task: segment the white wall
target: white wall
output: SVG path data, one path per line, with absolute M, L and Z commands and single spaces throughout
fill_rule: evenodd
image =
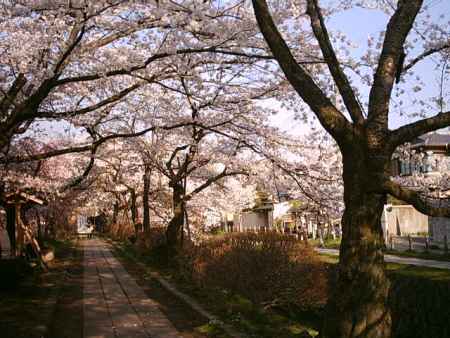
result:
M 444 241 L 444 236 L 447 235 L 447 239 L 450 243 L 450 218 L 438 217 L 431 217 L 429 218 L 430 228 L 430 234 L 433 240 L 433 241 L 442 242 Z
M 382 219 L 383 232 L 386 240 L 389 235 L 395 235 L 393 236 L 402 235 L 414 234 L 428 232 L 428 217 L 418 211 L 410 205 L 386 205 L 383 212 Z

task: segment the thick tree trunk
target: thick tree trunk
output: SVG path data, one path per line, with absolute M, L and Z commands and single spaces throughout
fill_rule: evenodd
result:
M 386 194 L 381 193 L 377 186 L 381 185 L 382 178 L 389 166 L 389 156 L 368 156 L 362 152 L 355 151 L 352 155 L 344 156 L 345 211 L 342 220 L 342 228 L 343 232 L 338 273 L 336 283 L 331 286 L 331 293 L 321 334 L 321 338 L 349 338 L 353 337 L 370 338 L 388 338 L 391 334 L 391 317 L 387 302 L 388 294 L 390 285 L 385 272 L 385 266 L 383 254 L 383 237 L 381 223 L 381 217 L 386 199 Z
M 150 217 L 149 200 L 150 186 L 151 170 L 149 166 L 145 166 L 145 171 L 143 177 L 144 188 L 143 189 L 143 230 L 147 232 L 150 228 Z
M 184 220 L 185 210 L 184 193 L 184 189 L 182 184 L 176 183 L 172 185 L 173 193 L 173 216 L 167 227 L 166 234 L 167 243 L 168 247 L 174 249 L 181 244 L 182 240 L 182 235 Z

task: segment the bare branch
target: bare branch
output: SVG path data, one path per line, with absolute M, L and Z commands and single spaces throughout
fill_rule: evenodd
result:
M 82 146 L 77 146 L 60 149 L 52 150 L 37 154 L 31 155 L 24 157 L 20 156 L 12 157 L 7 157 L 0 160 L 0 162 L 5 163 L 21 163 L 42 160 L 61 155 L 72 153 L 79 153 L 89 151 L 93 149 L 94 147 L 98 147 L 102 144 L 110 140 L 120 138 L 130 138 L 142 136 L 149 132 L 157 129 L 166 130 L 170 130 L 191 125 L 191 123 L 181 123 L 173 125 L 161 126 L 158 127 L 154 126 L 150 127 L 135 133 L 127 133 L 113 134 L 102 137 L 97 140 L 91 144 Z
M 110 77 L 120 75 L 129 75 L 137 71 L 145 69 L 150 64 L 154 62 L 171 56 L 198 53 L 214 53 L 228 55 L 240 56 L 249 58 L 264 59 L 270 60 L 274 57 L 267 55 L 255 54 L 239 52 L 234 52 L 218 48 L 215 45 L 210 47 L 202 48 L 194 48 L 180 49 L 172 53 L 164 52 L 155 54 L 148 58 L 146 60 L 143 64 L 134 66 L 132 67 L 119 69 L 103 73 L 104 74 L 97 73 L 72 77 L 63 78 L 56 81 L 56 86 L 62 85 L 68 83 L 90 81 L 102 78 L 103 77 Z
M 450 126 L 450 111 L 440 113 L 432 117 L 420 120 L 416 122 L 411 123 L 401 127 L 391 132 L 390 135 L 389 141 L 392 151 L 398 146 L 404 143 L 409 142 L 422 135 L 428 132 L 436 130 Z
M 172 170 L 172 165 L 173 161 L 178 153 L 179 152 L 184 150 L 188 148 L 189 146 L 189 144 L 185 144 L 187 145 L 178 146 L 180 147 L 175 148 L 171 155 L 171 156 L 167 162 L 166 163 L 166 167 L 170 172 L 170 173 L 174 175 L 173 168 Z
M 308 0 L 307 13 L 310 16 L 311 24 L 314 34 L 318 41 L 325 60 L 341 95 L 354 123 L 358 124 L 362 124 L 364 120 L 362 110 L 356 98 L 356 96 L 351 86 L 347 77 L 343 71 L 337 58 L 329 37 L 325 23 L 319 6 L 317 0 Z
M 5 93 L 3 98 L 0 102 L 0 112 L 6 112 L 7 109 L 12 105 L 13 105 L 14 101 L 18 94 L 25 84 L 26 84 L 27 80 L 24 74 L 20 73 L 14 81 L 8 91 L 8 92 Z
M 402 73 L 404 74 L 418 63 L 423 60 L 427 57 L 431 55 L 435 54 L 447 49 L 450 49 L 450 43 L 448 43 L 437 47 L 431 48 L 423 52 L 409 62 L 403 69 Z
M 88 176 L 91 170 L 93 169 L 95 161 L 95 155 L 98 148 L 98 145 L 92 147 L 91 152 L 90 159 L 88 164 L 82 174 L 76 177 L 70 182 L 64 186 L 61 190 L 63 192 L 69 190 L 67 189 L 73 188 L 82 183 Z
M 273 54 L 283 71 L 285 75 L 296 91 L 314 112 L 325 129 L 336 138 L 340 142 L 345 141 L 350 142 L 351 135 L 350 131 L 352 127 L 345 117 L 332 103 L 317 85 L 308 73 L 297 63 L 290 50 L 274 23 L 265 0 L 253 0 L 253 5 L 256 17 L 259 27 Z
M 374 122 L 373 126 L 380 126 L 382 130 L 387 131 L 388 127 L 388 121 L 389 103 L 394 82 L 402 55 L 404 55 L 404 51 L 403 47 L 407 36 L 412 28 L 415 19 L 423 3 L 423 0 L 400 0 L 394 13 L 388 23 L 384 41 L 376 72 L 374 76 L 374 80 L 369 97 L 368 125 Z
M 55 66 L 54 69 L 55 78 L 57 78 L 67 62 L 68 58 L 79 43 L 82 39 L 85 32 L 85 24 L 76 24 L 72 29 L 68 39 L 67 46 L 66 50 L 62 53 Z
M 242 175 L 246 175 L 249 174 L 244 171 L 232 171 L 228 172 L 226 167 L 224 170 L 217 175 L 209 178 L 202 184 L 196 188 L 184 197 L 184 201 L 187 201 L 193 198 L 193 196 L 194 196 L 202 191 L 208 187 L 215 182 L 225 177 L 230 176 Z
M 106 99 L 99 102 L 95 104 L 78 110 L 62 112 L 54 112 L 40 111 L 37 113 L 37 117 L 45 118 L 66 117 L 71 117 L 88 113 L 112 103 L 116 102 L 124 97 L 136 89 L 143 85 L 141 83 L 137 83 L 123 90 L 116 94 L 111 96 Z

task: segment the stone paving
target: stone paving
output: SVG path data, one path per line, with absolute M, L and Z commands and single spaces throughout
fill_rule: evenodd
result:
M 96 239 L 82 241 L 84 252 L 84 278 L 83 282 L 84 288 L 83 302 L 84 320 L 84 338 L 181 338 L 181 336 L 167 318 L 159 309 L 156 302 L 150 299 L 127 272 L 121 264 L 113 255 L 104 241 Z

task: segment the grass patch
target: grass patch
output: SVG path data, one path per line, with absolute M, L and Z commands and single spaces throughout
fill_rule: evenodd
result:
M 450 337 L 450 306 L 450 270 L 400 264 L 392 263 L 387 263 L 386 266 L 388 276 L 391 281 L 391 288 L 389 298 L 389 302 L 392 314 L 393 331 L 392 338 L 435 338 Z M 320 254 L 320 259 L 334 267 L 338 261 L 338 256 L 334 256 L 327 254 Z
M 395 276 L 396 275 L 407 277 L 415 278 L 419 277 L 428 279 L 436 281 L 450 281 L 450 269 L 442 269 L 427 267 L 408 265 L 404 264 L 392 263 L 387 263 L 386 267 L 388 274 Z M 319 254 L 321 260 L 328 264 L 334 265 L 338 263 L 339 259 L 337 255 L 328 254 L 324 253 Z
M 324 240 L 324 248 L 333 249 L 339 249 L 340 247 L 341 242 L 341 238 L 336 237 L 338 238 L 334 239 L 330 238 Z M 320 240 L 318 239 L 308 239 L 308 244 L 313 246 L 315 247 L 319 247 L 320 245 Z
M 392 263 L 388 263 L 387 268 L 388 274 L 393 276 L 397 275 L 402 277 L 413 278 L 422 278 L 427 279 L 432 281 L 445 282 L 450 282 L 450 270 L 425 267 L 408 265 Z

